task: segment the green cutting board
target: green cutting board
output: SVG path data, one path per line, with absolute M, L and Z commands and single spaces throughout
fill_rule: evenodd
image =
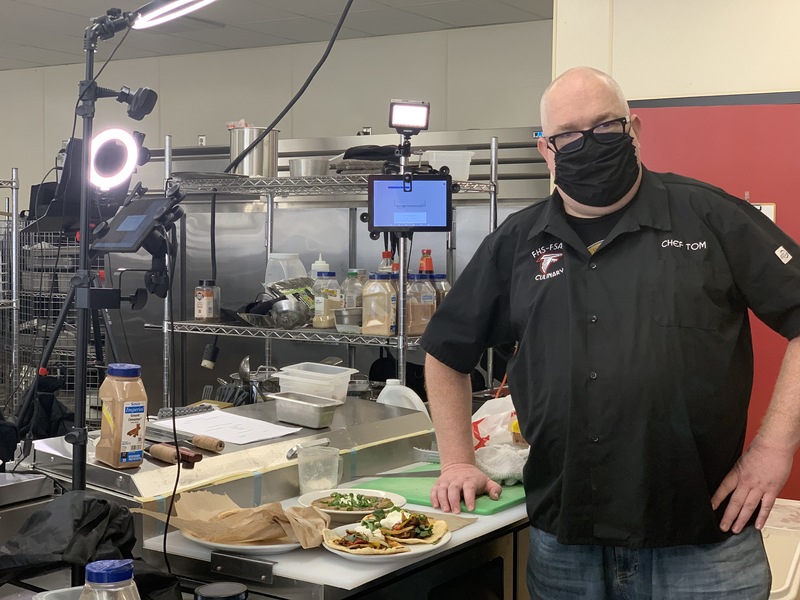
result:
M 431 506 L 430 493 L 435 477 L 429 476 L 427 477 L 404 477 L 400 478 L 386 477 L 375 479 L 353 487 L 390 492 L 402 495 L 409 503 L 425 506 Z M 475 509 L 471 514 L 484 515 L 492 515 L 514 506 L 524 503 L 525 497 L 522 483 L 511 486 L 503 486 L 503 490 L 499 499 L 495 501 L 487 496 L 481 496 L 476 499 Z M 437 467 L 433 465 L 422 465 L 408 470 L 412 471 L 428 471 Z M 461 506 L 462 512 L 467 512 L 463 501 Z

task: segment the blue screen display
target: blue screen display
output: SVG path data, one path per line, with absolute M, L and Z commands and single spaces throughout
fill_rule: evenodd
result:
M 374 177 L 370 184 L 370 229 L 406 231 L 413 230 L 449 230 L 451 223 L 451 205 L 448 179 L 414 177 L 410 183 L 403 181 L 401 177 L 391 178 Z

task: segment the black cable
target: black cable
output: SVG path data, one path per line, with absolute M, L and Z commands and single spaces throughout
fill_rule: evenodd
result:
M 173 575 L 167 552 L 167 535 L 169 531 L 169 526 L 181 473 L 181 462 L 179 450 L 179 442 L 177 438 L 176 413 L 173 406 L 172 415 L 172 427 L 173 441 L 177 457 L 177 469 L 174 484 L 167 511 L 162 544 L 162 554 L 168 572 Z M 171 364 L 176 364 L 173 291 L 175 258 L 173 252 L 178 246 L 168 244 L 167 265 L 169 281 L 167 294 L 169 299 L 170 342 Z M 171 374 L 170 384 L 170 392 L 174 400 L 176 396 L 176 377 Z
M 224 172 L 228 173 L 235 169 L 242 161 L 273 129 L 291 109 L 307 89 L 313 79 L 328 57 L 331 51 L 352 4 L 353 0 L 348 0 L 337 23 L 326 48 L 322 56 L 298 91 L 286 106 L 266 129 L 248 146 L 225 168 Z

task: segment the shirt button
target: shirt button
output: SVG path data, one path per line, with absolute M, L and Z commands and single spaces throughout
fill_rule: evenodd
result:
M 599 442 L 599 436 L 595 435 L 594 434 L 591 438 L 591 440 L 594 444 L 595 443 Z
M 592 269 L 596 269 L 597 267 L 596 263 L 592 262 L 590 263 L 589 264 L 589 268 Z
M 589 318 L 589 322 L 591 323 L 595 323 L 599 320 L 598 319 L 596 315 L 591 315 Z
M 596 372 L 592 371 L 589 374 L 590 379 L 595 379 L 599 376 L 598 375 Z

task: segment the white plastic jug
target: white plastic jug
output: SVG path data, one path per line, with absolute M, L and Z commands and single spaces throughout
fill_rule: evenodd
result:
M 428 415 L 427 409 L 421 398 L 411 389 L 401 384 L 400 379 L 387 379 L 386 384 L 377 399 L 378 403 L 420 411 Z
M 299 258 L 298 253 L 270 253 L 265 274 L 265 283 L 268 284 L 289 279 L 306 276 L 305 268 Z

